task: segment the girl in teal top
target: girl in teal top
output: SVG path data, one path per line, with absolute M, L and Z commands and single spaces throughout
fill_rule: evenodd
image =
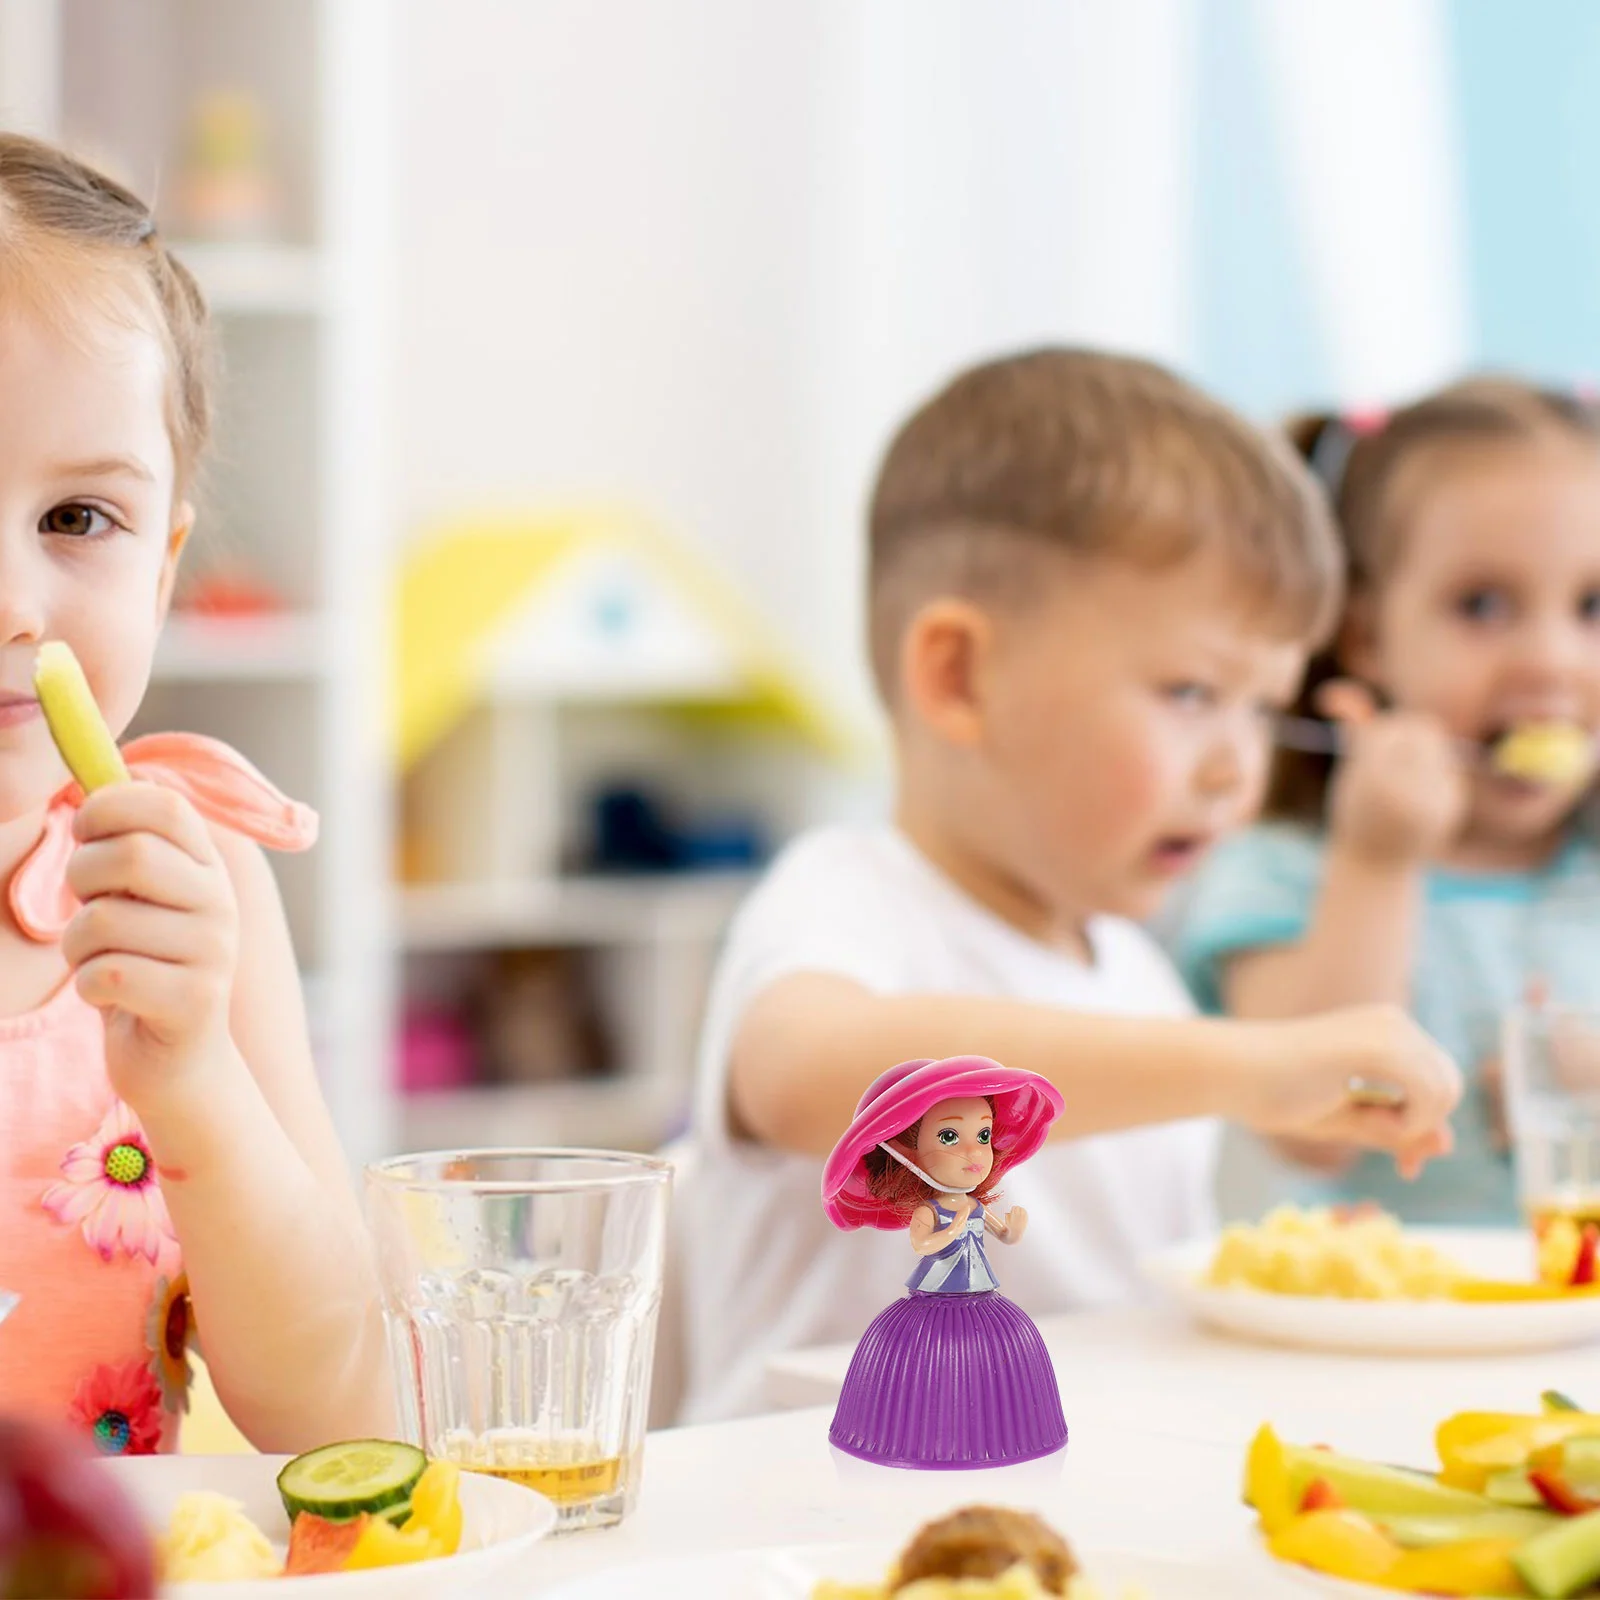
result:
M 1586 819 L 1600 711 L 1600 418 L 1588 404 L 1509 381 L 1472 380 L 1381 419 L 1308 421 L 1297 440 L 1328 483 L 1346 540 L 1351 591 L 1336 641 L 1312 666 L 1298 711 L 1337 723 L 1337 757 L 1280 752 L 1262 824 L 1222 846 L 1200 877 L 1178 938 L 1181 961 L 1204 1004 L 1243 1017 L 1286 1017 L 1361 1001 L 1404 1004 L 1455 1057 L 1470 1085 L 1453 1123 L 1455 1149 L 1411 1183 L 1346 1150 L 1296 1146 L 1288 1152 L 1308 1167 L 1307 1198 L 1376 1199 L 1411 1222 L 1514 1222 L 1518 1215 L 1500 1105 L 1499 1032 L 1505 1010 L 1529 997 L 1600 1006 L 1600 853 Z M 1492 749 L 1509 731 L 1555 728 L 1583 755 L 1567 772 L 1514 776 L 1497 769 Z

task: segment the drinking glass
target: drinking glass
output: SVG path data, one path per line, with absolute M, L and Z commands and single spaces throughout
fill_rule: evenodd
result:
M 663 1268 L 671 1166 L 660 1159 L 604 1151 L 520 1149 L 446 1152 L 396 1157 L 367 1168 L 367 1195 L 404 1431 L 430 1455 L 536 1488 L 556 1503 L 561 1530 L 620 1522 L 636 1498 Z
M 1515 1156 L 1520 1200 L 1537 1233 L 1543 1233 L 1557 1216 L 1567 1216 L 1579 1225 L 1600 1224 L 1600 1010 L 1544 1004 L 1519 1006 L 1508 1014 L 1503 1035 L 1507 1117 Z

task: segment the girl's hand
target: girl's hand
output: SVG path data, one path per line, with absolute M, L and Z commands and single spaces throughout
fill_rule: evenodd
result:
M 1002 1220 L 1002 1225 L 999 1231 L 1000 1237 L 1005 1244 L 1017 1244 L 1025 1232 L 1028 1220 L 1028 1214 L 1024 1208 L 1018 1206 L 1009 1208 Z
M 231 879 L 208 827 L 191 804 L 175 792 L 153 784 L 136 782 L 107 787 L 90 794 L 77 814 L 74 829 L 79 845 L 66 872 L 69 886 L 84 904 L 63 935 L 62 952 L 75 969 L 78 992 L 105 1015 L 107 1064 L 114 1090 L 138 1113 L 142 1103 L 171 1094 L 229 1045 L 229 1011 L 238 950 L 238 912 Z
M 1329 818 L 1332 843 L 1375 865 L 1393 866 L 1417 863 L 1449 844 L 1464 822 L 1469 798 L 1468 778 L 1455 739 L 1432 717 L 1415 713 L 1379 712 L 1369 691 L 1353 682 L 1326 684 L 1318 700 L 1322 709 L 1341 723 L 1347 744 L 1331 785 Z

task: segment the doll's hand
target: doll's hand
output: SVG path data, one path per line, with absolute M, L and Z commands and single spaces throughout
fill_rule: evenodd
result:
M 1019 1242 L 1026 1229 L 1028 1218 L 1026 1210 L 1018 1205 L 1009 1209 L 1003 1218 L 999 1236 L 1004 1243 L 1015 1244 Z
M 178 793 L 152 784 L 137 782 L 110 786 L 90 794 L 74 820 L 79 847 L 68 864 L 67 883 L 83 904 L 63 935 L 62 952 L 75 970 L 78 993 L 104 1014 L 107 1066 L 114 1090 L 137 1112 L 152 1098 L 165 1100 L 228 1048 L 230 1000 L 238 947 L 238 912 L 230 875 L 207 826 L 192 805 Z

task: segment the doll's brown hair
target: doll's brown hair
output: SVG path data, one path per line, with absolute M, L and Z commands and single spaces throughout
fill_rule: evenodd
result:
M 1344 549 L 1348 601 L 1374 594 L 1386 580 L 1403 545 L 1405 527 L 1422 496 L 1451 466 L 1476 452 L 1513 445 L 1564 442 L 1600 452 L 1600 408 L 1583 396 L 1544 389 L 1513 378 L 1481 376 L 1464 380 L 1386 416 L 1302 415 L 1288 423 L 1288 436 L 1323 483 L 1331 499 Z M 1281 750 L 1275 760 L 1264 813 L 1280 818 L 1320 823 L 1333 764 L 1332 757 Z M 1294 711 L 1298 716 L 1317 717 L 1319 690 L 1342 672 L 1337 640 L 1312 656 Z
M 149 208 L 126 188 L 55 146 L 17 134 L 0 133 L 0 301 L 16 298 L 61 326 L 75 329 L 75 309 L 86 303 L 101 313 L 148 329 L 163 342 L 169 373 L 167 423 L 177 465 L 180 490 L 191 481 L 211 428 L 211 353 L 206 303 L 191 273 L 166 249 Z

